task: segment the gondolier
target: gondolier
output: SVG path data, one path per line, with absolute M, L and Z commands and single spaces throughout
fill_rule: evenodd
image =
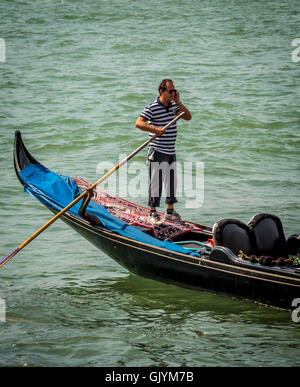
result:
M 183 119 L 188 120 L 192 118 L 190 111 L 181 103 L 179 93 L 175 88 L 173 81 L 170 79 L 163 79 L 158 86 L 159 96 L 154 102 L 145 107 L 136 122 L 136 127 L 144 131 L 149 131 L 149 138 L 155 134 L 159 136 L 149 143 L 148 158 L 150 165 L 149 205 L 150 209 L 150 213 L 148 219 L 150 223 L 158 225 L 162 222 L 156 210 L 159 206 L 163 185 L 165 189 L 167 210 L 163 220 L 181 221 L 180 215 L 174 209 L 174 205 L 177 201 L 176 196 L 176 156 L 175 145 L 177 133 L 177 127 L 175 123 L 166 130 L 162 128 L 177 115 L 184 112 Z

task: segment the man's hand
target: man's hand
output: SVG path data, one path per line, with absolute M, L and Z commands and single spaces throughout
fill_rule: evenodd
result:
M 183 117 L 181 117 L 185 120 L 191 120 L 192 116 L 190 112 L 180 101 L 180 95 L 178 90 L 176 90 L 176 97 L 174 92 L 174 96 L 172 100 L 177 104 L 180 110 L 177 113 L 177 115 L 181 114 L 183 112 L 185 113 Z
M 176 90 L 176 93 L 173 93 L 174 97 L 172 100 L 176 103 L 178 104 L 180 100 L 180 95 L 178 90 Z
M 153 133 L 158 136 L 160 136 L 164 134 L 165 132 L 164 128 L 160 127 L 158 128 L 152 127 L 154 128 Z

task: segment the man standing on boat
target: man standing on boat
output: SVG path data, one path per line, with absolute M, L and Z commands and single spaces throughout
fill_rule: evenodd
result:
M 152 103 L 145 107 L 136 122 L 136 127 L 144 131 L 149 131 L 149 137 L 157 135 L 155 139 L 149 143 L 148 158 L 150 165 L 149 205 L 150 211 L 148 221 L 154 225 L 158 225 L 162 223 L 156 211 L 160 204 L 160 200 L 162 192 L 162 185 L 165 187 L 167 209 L 163 220 L 181 221 L 181 217 L 174 209 L 174 205 L 177 201 L 176 196 L 176 158 L 175 145 L 177 133 L 177 127 L 176 122 L 164 131 L 163 127 L 166 125 L 179 114 L 184 112 L 183 119 L 188 120 L 192 118 L 190 111 L 181 103 L 179 93 L 175 88 L 173 81 L 170 79 L 163 79 L 158 87 L 159 97 Z

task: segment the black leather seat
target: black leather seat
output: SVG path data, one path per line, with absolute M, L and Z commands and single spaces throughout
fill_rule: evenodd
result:
M 239 251 L 242 250 L 244 254 L 248 255 L 255 254 L 256 250 L 256 244 L 254 236 L 252 232 L 247 225 L 235 219 L 225 218 L 215 223 L 213 227 L 213 239 L 216 246 L 223 246 L 229 248 L 235 255 L 239 254 Z
M 276 215 L 262 213 L 252 217 L 248 224 L 249 228 L 254 232 L 257 248 L 257 256 L 265 255 L 275 257 L 287 257 L 288 255 L 287 245 L 281 221 Z
M 247 225 L 237 220 L 228 218 L 222 219 L 215 224 L 213 228 L 213 238 L 216 246 L 223 246 L 229 248 L 236 256 L 241 249 L 245 255 L 249 255 L 253 254 L 259 256 L 271 256 L 275 258 L 280 257 L 288 257 L 288 248 L 281 221 L 276 215 L 263 213 L 253 216 Z
M 295 255 L 300 253 L 300 234 L 293 234 L 287 238 L 287 246 L 288 254 Z

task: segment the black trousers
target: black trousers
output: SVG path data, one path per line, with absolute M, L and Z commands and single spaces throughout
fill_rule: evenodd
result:
M 166 198 L 166 204 L 173 204 L 177 202 L 176 196 L 176 186 L 177 182 L 176 169 L 176 155 L 169 155 L 155 151 L 150 157 L 149 161 L 150 161 L 149 175 L 150 179 L 149 192 L 149 200 L 148 205 L 151 207 L 159 207 L 162 193 L 162 188 L 164 187 Z

